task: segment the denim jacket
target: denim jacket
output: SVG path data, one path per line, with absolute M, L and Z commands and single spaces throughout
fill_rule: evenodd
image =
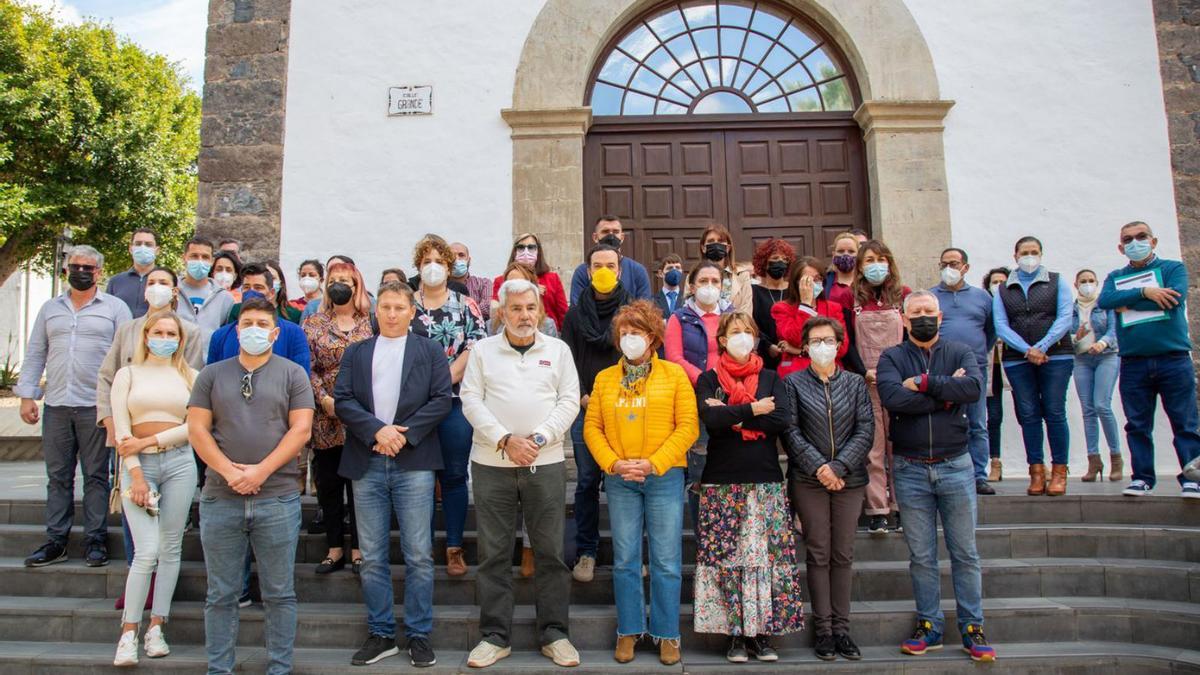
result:
M 1105 355 L 1117 353 L 1118 347 L 1116 334 L 1117 320 L 1115 310 L 1102 310 L 1097 306 L 1093 305 L 1090 316 L 1090 322 L 1093 335 L 1097 341 L 1103 340 L 1106 344 L 1106 349 L 1100 354 Z M 1079 312 L 1079 303 L 1075 302 L 1071 330 L 1072 337 L 1079 329 L 1080 325 Z

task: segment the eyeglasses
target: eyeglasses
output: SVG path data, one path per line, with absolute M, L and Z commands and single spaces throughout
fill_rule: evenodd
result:
M 94 272 L 98 267 L 94 265 L 78 264 L 68 264 L 68 270 L 71 272 Z
M 939 262 L 939 269 L 944 269 L 949 268 L 959 270 L 963 267 L 963 263 L 959 261 L 951 261 L 947 262 Z
M 808 347 L 815 347 L 823 344 L 827 346 L 835 346 L 838 344 L 838 340 L 833 337 L 829 337 L 825 338 L 815 338 L 808 340 Z
M 241 380 L 241 393 L 245 401 L 249 401 L 253 395 L 253 387 L 252 382 L 253 372 L 249 372 L 244 374 Z
M 1147 241 L 1152 237 L 1147 233 L 1141 232 L 1135 235 L 1127 235 L 1121 237 L 1121 244 L 1128 244 L 1135 240 L 1140 241 Z
M 534 243 L 530 243 L 528 244 L 517 244 L 513 247 L 515 251 L 525 251 L 536 252 L 539 248 L 538 244 Z

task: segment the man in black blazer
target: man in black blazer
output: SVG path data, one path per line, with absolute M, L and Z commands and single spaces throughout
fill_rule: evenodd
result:
M 415 313 L 413 291 L 405 284 L 390 281 L 380 286 L 375 305 L 380 335 L 351 345 L 346 349 L 334 387 L 335 411 L 347 430 L 338 474 L 353 481 L 362 561 L 361 582 L 368 613 L 369 637 L 352 659 L 352 665 L 367 665 L 399 653 L 389 562 L 389 526 L 393 512 L 398 520 L 406 568 L 404 590 L 406 645 L 412 666 L 432 666 L 437 662 L 430 644 L 433 590 L 432 529 L 435 471 L 444 468 L 437 427 L 452 409 L 451 374 L 442 348 L 434 341 L 407 331 Z

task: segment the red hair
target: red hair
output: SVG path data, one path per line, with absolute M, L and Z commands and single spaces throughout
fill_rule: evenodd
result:
M 787 259 L 789 266 L 796 260 L 794 248 L 785 240 L 778 238 L 772 238 L 765 241 L 756 248 L 752 261 L 754 274 L 759 277 L 765 276 L 769 258 L 776 255 L 782 255 Z
M 334 310 L 334 303 L 329 299 L 328 290 L 328 281 L 335 273 L 348 273 L 354 281 L 355 286 L 351 298 L 351 303 L 354 307 L 356 314 L 370 315 L 371 311 L 370 300 L 361 274 L 355 265 L 343 262 L 337 262 L 328 266 L 326 273 L 326 280 L 327 284 L 323 294 L 321 309 L 331 314 Z

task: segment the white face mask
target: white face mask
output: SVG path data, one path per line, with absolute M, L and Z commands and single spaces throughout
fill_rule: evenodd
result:
M 705 306 L 714 306 L 720 301 L 720 289 L 714 285 L 704 285 L 698 287 L 694 293 L 696 299 L 699 304 Z
M 947 267 L 942 269 L 940 274 L 942 282 L 947 286 L 956 286 L 962 279 L 962 275 L 961 271 L 950 267 Z
M 753 335 L 749 333 L 737 333 L 727 337 L 726 349 L 735 359 L 742 359 L 747 357 L 751 352 L 755 345 L 755 340 Z
M 642 336 L 634 334 L 625 334 L 620 339 L 620 347 L 623 354 L 627 360 L 632 361 L 638 360 L 646 353 L 648 346 L 647 340 Z
M 226 290 L 230 289 L 235 278 L 235 274 L 228 272 L 217 272 L 213 274 L 213 278 L 216 283 Z
M 320 285 L 319 279 L 315 277 L 306 277 L 308 276 L 299 278 L 299 288 L 306 294 L 311 293 L 317 290 Z
M 835 360 L 838 349 L 836 345 L 827 345 L 822 343 L 815 346 L 809 346 L 808 350 L 810 359 L 814 364 L 824 367 L 832 364 Z
M 153 308 L 157 309 L 165 306 L 173 299 L 174 295 L 173 288 L 169 286 L 161 284 L 154 284 L 146 287 L 144 296 L 148 304 Z
M 1027 274 L 1030 274 L 1037 270 L 1041 263 L 1041 257 L 1037 255 L 1027 255 L 1018 258 L 1017 262 L 1020 269 Z
M 433 287 L 438 287 L 446 282 L 448 275 L 448 270 L 444 265 L 432 262 L 425 265 L 421 268 L 421 278 L 422 284 Z
M 1079 284 L 1078 290 L 1081 297 L 1087 299 L 1093 298 L 1096 292 L 1097 284 L 1093 282 Z

